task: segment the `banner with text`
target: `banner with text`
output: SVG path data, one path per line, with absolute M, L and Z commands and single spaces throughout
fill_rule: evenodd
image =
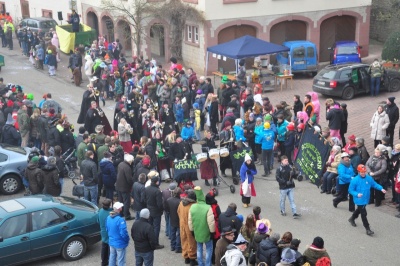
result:
M 230 152 L 230 156 L 232 163 L 234 173 L 235 172 L 239 172 L 242 165 L 244 161 L 245 155 L 248 154 L 253 160 L 254 158 L 253 153 L 250 147 L 246 147 L 233 151 Z
M 295 161 L 295 165 L 300 172 L 314 184 L 319 187 L 321 184 L 321 179 L 325 166 L 327 160 L 331 149 L 329 142 L 325 144 L 323 139 L 320 139 L 320 135 L 318 133 L 314 133 L 314 129 L 308 126 L 307 126 L 300 142 L 299 146 L 299 150 Z
M 190 181 L 198 180 L 197 175 L 197 161 L 192 159 L 188 160 L 185 160 L 179 161 L 174 164 L 174 179 L 178 182 L 182 181 L 183 180 L 192 180 Z

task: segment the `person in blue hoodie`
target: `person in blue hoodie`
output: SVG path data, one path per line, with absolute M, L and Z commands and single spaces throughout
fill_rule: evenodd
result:
M 107 218 L 106 223 L 106 228 L 109 238 L 110 253 L 109 260 L 109 266 L 116 266 L 118 261 L 118 266 L 126 266 L 126 249 L 129 244 L 129 235 L 128 233 L 125 219 L 121 215 L 122 209 L 124 204 L 120 202 L 115 202 L 113 206 L 113 210 Z
M 101 160 L 99 164 L 102 176 L 103 184 L 104 184 L 106 193 L 105 197 L 110 200 L 113 201 L 113 196 L 115 189 L 115 185 L 117 177 L 117 174 L 114 165 L 113 166 L 112 156 L 110 152 L 105 152 L 104 154 L 104 158 L 102 159 Z
M 284 119 L 284 115 L 283 114 L 279 114 L 277 117 L 277 139 L 279 146 L 280 156 L 285 155 L 285 147 L 284 142 L 285 144 L 287 129 L 288 123 L 289 122 Z
M 338 175 L 340 190 L 339 195 L 333 199 L 333 206 L 336 208 L 341 201 L 343 201 L 347 200 L 349 184 L 350 184 L 351 180 L 354 176 L 354 172 L 353 167 L 351 163 L 350 156 L 348 153 L 344 152 L 341 155 L 341 161 L 339 165 L 338 166 Z M 351 211 L 351 203 L 349 200 L 349 211 Z
M 106 227 L 106 224 L 107 218 L 110 214 L 110 212 L 114 209 L 110 208 L 110 207 L 112 203 L 111 199 L 105 198 L 102 203 L 102 207 L 99 211 L 98 220 L 100 227 L 101 231 L 100 231 L 102 242 L 101 257 L 102 263 L 101 261 L 101 266 L 108 266 L 109 264 L 109 239 Z
M 270 123 L 270 129 L 275 133 L 275 137 L 276 137 L 278 133 L 277 128 L 275 124 L 274 120 L 271 114 L 266 114 L 264 117 L 264 122 L 266 122 Z M 273 152 L 272 158 L 270 162 L 270 170 L 274 169 L 273 168 L 274 160 L 274 154 L 275 152 Z M 276 153 L 275 156 L 277 156 L 278 155 L 276 151 Z
M 262 163 L 261 156 L 262 151 L 261 146 L 263 136 L 263 132 L 264 126 L 262 123 L 262 119 L 263 118 L 259 117 L 256 119 L 255 130 L 254 128 L 255 138 L 255 148 L 257 155 L 258 161 L 255 162 L 255 164 L 260 164 Z
M 370 236 L 375 233 L 371 230 L 370 231 L 370 226 L 368 222 L 367 215 L 366 207 L 369 202 L 370 198 L 370 189 L 373 188 L 379 190 L 383 193 L 386 193 L 386 190 L 374 180 L 371 176 L 367 174 L 367 167 L 361 164 L 356 168 L 359 174 L 351 180 L 348 192 L 353 196 L 354 203 L 357 207 L 348 221 L 349 221 L 352 226 L 356 228 L 355 218 L 356 220 L 361 213 L 361 218 L 364 226 L 366 230 L 366 234 Z
M 266 122 L 265 121 L 264 126 L 263 135 L 261 144 L 262 152 L 262 159 L 264 167 L 264 174 L 261 176 L 265 177 L 271 174 L 271 163 L 273 156 L 273 150 L 275 137 L 275 133 L 271 130 L 270 125 L 270 123 Z
M 257 173 L 257 171 L 256 167 L 249 154 L 245 154 L 245 159 L 240 169 L 240 173 L 241 185 L 240 194 L 242 198 L 243 207 L 246 208 L 251 206 L 250 203 L 252 195 L 254 198 L 256 195 L 255 187 L 253 183 L 254 179 L 254 177 Z M 242 186 L 242 184 L 247 180 L 249 187 L 248 191 L 243 191 Z
M 193 128 L 190 123 L 191 122 L 184 122 L 184 127 L 182 128 L 181 135 L 182 139 L 186 141 L 192 139 L 194 131 L 193 132 Z

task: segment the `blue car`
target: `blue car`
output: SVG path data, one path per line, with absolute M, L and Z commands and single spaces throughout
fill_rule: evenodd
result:
M 328 48 L 331 52 L 330 57 L 330 63 L 333 64 L 356 63 L 361 63 L 361 55 L 360 50 L 362 47 L 358 45 L 358 43 L 354 41 L 337 41 L 333 46 Z
M 100 231 L 100 227 L 98 223 L 98 207 L 87 201 L 69 197 L 54 197 L 47 195 L 34 195 L 0 202 L 0 265 L 4 266 L 9 265 L 17 265 L 49 257 L 57 256 L 61 255 L 64 259 L 71 261 L 78 260 L 84 256 L 87 246 L 95 244 L 101 240 Z

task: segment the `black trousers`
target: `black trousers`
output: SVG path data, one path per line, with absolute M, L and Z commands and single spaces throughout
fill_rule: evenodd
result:
M 357 205 L 357 207 L 355 211 L 354 210 L 352 217 L 351 215 L 351 219 L 356 220 L 361 213 L 361 217 L 363 224 L 363 225 L 366 229 L 370 229 L 369 224 L 367 219 L 367 215 L 366 206 L 368 205 Z
M 122 192 L 118 191 L 118 201 L 123 203 L 124 204 L 123 209 L 123 216 L 126 218 L 131 216 L 130 212 L 129 208 L 130 209 L 131 202 L 130 197 L 130 193 L 128 192 Z
M 387 129 L 386 130 L 386 135 L 389 136 L 390 140 L 389 139 L 389 143 L 388 145 L 392 147 L 393 147 L 393 142 L 394 132 L 394 128 L 389 128 Z
M 384 194 L 380 191 L 373 188 L 371 188 L 370 191 L 370 197 L 369 204 L 375 203 L 376 205 L 380 205 Z M 374 180 L 379 184 L 382 185 L 382 181 L 378 180 Z
M 210 128 L 212 132 L 213 133 L 217 136 L 218 136 L 218 132 L 217 128 L 216 124 L 217 126 L 217 120 L 211 120 L 210 123 Z
M 106 243 L 102 242 L 101 257 L 102 263 L 101 261 L 101 266 L 108 266 L 109 264 L 109 245 Z
M 347 200 L 349 184 L 340 184 L 339 187 L 340 185 L 339 195 L 333 199 L 333 202 L 337 204 L 338 204 L 342 201 L 343 201 Z M 349 211 L 354 211 L 355 209 L 354 203 L 353 200 L 352 195 L 349 196 L 351 196 L 349 202 Z
M 254 159 L 254 161 L 257 161 L 257 158 L 258 160 L 255 144 L 256 146 L 254 136 L 253 138 L 249 138 L 248 141 L 248 143 L 253 153 Z
M 242 196 L 242 203 L 245 204 L 250 204 L 251 198 L 252 197 L 248 197 Z

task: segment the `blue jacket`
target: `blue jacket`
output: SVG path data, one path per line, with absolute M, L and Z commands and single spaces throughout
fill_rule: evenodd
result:
M 115 183 L 117 178 L 117 174 L 114 166 L 112 161 L 109 160 L 105 158 L 103 158 L 99 163 L 102 176 L 103 183 L 106 188 L 115 188 Z
M 183 123 L 184 119 L 183 109 L 181 104 L 174 104 L 174 108 L 173 108 L 175 115 L 176 121 L 179 123 Z
M 255 129 L 255 143 L 257 144 L 261 144 L 262 142 L 263 137 L 264 133 L 263 134 L 264 128 L 262 124 L 261 123 L 258 127 L 256 124 Z
M 353 196 L 353 198 L 355 205 L 366 205 L 369 203 L 370 197 L 370 189 L 373 188 L 377 190 L 383 190 L 382 186 L 375 182 L 375 181 L 371 176 L 367 175 L 363 178 L 358 174 L 358 175 L 351 180 L 348 192 Z M 362 193 L 362 197 L 358 198 L 358 193 Z
M 37 58 L 40 60 L 44 60 L 45 56 L 44 53 L 44 49 L 41 47 L 39 47 L 36 52 L 37 54 Z
M 125 219 L 118 214 L 111 212 L 109 216 L 107 218 L 106 224 L 106 228 L 109 238 L 109 245 L 115 248 L 125 248 L 128 246 L 129 242 L 129 235 L 127 230 L 126 223 Z
M 284 120 L 282 123 L 278 124 L 277 125 L 277 135 L 278 141 L 284 142 L 286 139 L 286 134 L 287 128 L 286 128 L 288 124 L 288 121 Z
M 202 97 L 196 98 L 194 102 L 199 104 L 199 109 L 202 111 L 203 110 L 206 99 L 205 96 L 200 96 Z
M 98 219 L 99 225 L 100 225 L 102 242 L 108 244 L 109 240 L 108 233 L 107 234 L 106 224 L 107 218 L 110 214 L 110 212 L 114 209 L 110 208 L 106 210 L 102 208 L 101 208 L 98 215 Z
M 274 146 L 275 134 L 271 129 L 265 129 L 263 130 L 262 145 L 262 150 L 272 150 Z
M 287 134 L 286 139 L 284 143 L 285 148 L 289 151 L 289 150 L 293 150 L 294 149 L 295 139 L 295 132 L 293 131 L 287 131 Z
M 243 183 L 245 181 L 246 177 L 246 172 L 247 174 L 248 182 L 249 184 L 253 183 L 254 177 L 257 173 L 257 170 L 255 169 L 249 168 L 245 161 L 243 163 L 240 169 L 240 174 L 241 182 Z M 248 169 L 250 172 L 251 173 L 247 173 Z
M 238 141 L 245 141 L 247 140 L 245 136 L 244 135 L 244 129 L 240 126 L 235 125 L 234 127 L 233 125 L 233 130 L 235 134 L 235 140 Z
M 191 138 L 192 138 L 194 132 L 193 127 L 189 127 L 185 126 L 182 128 L 181 135 L 181 136 L 183 140 L 187 140 Z
M 346 184 L 350 183 L 354 175 L 354 172 L 353 167 L 351 163 L 350 164 L 348 167 L 346 166 L 342 163 L 340 163 L 338 167 L 339 183 L 340 184 Z
M 278 132 L 277 129 L 277 128 L 273 121 L 270 121 L 270 128 L 275 134 L 276 136 Z

